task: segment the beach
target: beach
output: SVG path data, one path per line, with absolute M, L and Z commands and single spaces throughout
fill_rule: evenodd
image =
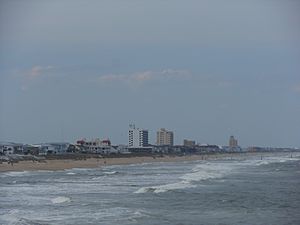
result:
M 7 162 L 0 163 L 0 172 L 15 171 L 27 171 L 46 170 L 55 171 L 76 168 L 94 168 L 107 166 L 114 165 L 121 165 L 136 164 L 158 162 L 169 162 L 192 161 L 214 159 L 220 159 L 226 157 L 231 157 L 238 158 L 247 157 L 251 155 L 257 155 L 257 157 L 266 156 L 271 153 L 261 153 L 250 152 L 246 153 L 225 153 L 193 155 L 177 156 L 164 155 L 159 157 L 155 156 L 148 156 L 126 157 L 117 157 L 95 158 L 88 158 L 79 160 L 77 159 L 48 159 L 41 161 L 33 161 L 29 160 L 21 161 L 12 164 Z
M 46 170 L 54 170 L 52 171 L 61 170 L 75 168 L 94 168 L 112 165 L 118 165 L 135 164 L 157 162 L 168 162 L 187 161 L 198 160 L 203 159 L 204 156 L 196 155 L 192 155 L 190 156 L 176 156 L 172 157 L 168 156 L 160 157 L 145 156 L 135 157 L 110 158 L 89 158 L 80 160 L 68 159 L 59 159 L 43 160 L 42 162 L 25 160 L 27 161 L 20 161 L 16 163 L 11 164 L 3 161 L 0 165 L 0 172 L 13 171 L 23 171 Z

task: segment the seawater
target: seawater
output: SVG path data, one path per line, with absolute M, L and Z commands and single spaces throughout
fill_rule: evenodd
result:
M 72 225 L 97 224 L 121 224 L 128 225 L 137 224 L 141 225 L 160 224 L 180 225 L 221 224 L 300 224 L 300 153 L 293 153 L 293 159 L 290 152 L 265 156 L 261 160 L 260 155 L 217 159 L 190 162 L 162 162 L 131 165 L 113 166 L 91 169 L 73 169 L 61 171 L 38 171 L 10 172 L 0 173 L 0 224 L 38 225 L 51 224 L 68 224 Z

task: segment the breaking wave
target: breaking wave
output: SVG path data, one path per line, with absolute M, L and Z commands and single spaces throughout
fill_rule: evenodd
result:
M 173 183 L 162 185 L 149 187 L 145 187 L 141 188 L 134 193 L 145 193 L 150 192 L 157 193 L 161 193 L 174 190 L 184 189 L 189 188 L 195 187 L 197 186 L 190 183 L 182 181 L 177 183 Z
M 59 204 L 69 202 L 71 202 L 71 199 L 68 197 L 62 196 L 61 196 L 51 199 L 51 202 L 54 204 Z
M 76 175 L 76 173 L 72 172 L 68 172 L 67 175 Z
M 194 182 L 201 181 L 211 179 L 221 178 L 222 177 L 229 173 L 232 169 L 231 167 L 225 164 L 219 165 L 211 163 L 208 163 L 204 164 L 199 164 L 194 167 L 191 171 L 190 173 L 187 173 L 180 177 L 179 176 L 180 181 L 178 182 L 161 185 L 147 187 L 143 187 L 133 193 L 145 193 L 150 192 L 157 193 L 161 193 L 169 191 L 178 190 L 182 189 L 193 188 L 197 186 Z
M 191 188 L 195 187 L 197 182 L 214 179 L 218 179 L 230 174 L 240 168 L 247 166 L 254 166 L 267 165 L 271 163 L 282 163 L 290 161 L 300 160 L 300 158 L 296 157 L 292 158 L 286 155 L 279 157 L 264 157 L 260 159 L 241 160 L 232 162 L 233 161 L 225 161 L 211 162 L 201 163 L 195 166 L 190 172 L 185 174 L 180 177 L 178 182 L 160 185 L 150 186 L 141 188 L 133 193 L 145 193 L 149 192 L 156 193 L 161 193 L 174 190 L 182 189 Z
M 103 172 L 103 174 L 108 175 L 112 175 L 120 173 L 116 171 L 106 171 L 108 172 Z
M 13 171 L 9 172 L 6 172 L 2 175 L 6 176 L 15 177 L 19 177 L 27 175 L 31 174 L 30 173 L 29 171 Z

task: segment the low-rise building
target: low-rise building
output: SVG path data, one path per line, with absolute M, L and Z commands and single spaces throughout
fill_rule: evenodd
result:
M 218 152 L 222 151 L 222 147 L 218 146 L 219 145 L 203 144 L 199 144 L 201 145 L 197 145 L 197 152 L 204 153 L 209 153 Z
M 88 153 L 103 154 L 107 154 L 118 153 L 118 150 L 112 146 L 111 147 L 111 143 L 109 139 L 102 140 L 98 138 L 88 141 L 85 139 L 79 140 L 77 141 L 77 145 L 81 147 Z
M 1 142 L 0 145 L 0 153 L 5 155 L 16 154 L 23 154 L 23 144 L 10 142 Z
M 61 142 L 56 142 L 52 143 L 45 143 L 38 145 L 40 149 L 39 151 L 39 155 L 43 155 L 58 154 L 63 154 L 67 153 L 67 151 L 69 147 L 70 144 L 65 142 L 59 143 Z
M 25 154 L 28 155 L 26 154 L 35 155 L 39 155 L 40 150 L 40 146 L 39 145 L 35 145 L 28 144 L 24 145 L 24 152 L 23 150 L 24 154 Z
M 184 146 L 189 147 L 194 147 L 196 144 L 194 140 L 190 140 L 184 139 L 183 144 Z

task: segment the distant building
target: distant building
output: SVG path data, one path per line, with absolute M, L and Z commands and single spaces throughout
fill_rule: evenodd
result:
M 207 153 L 218 152 L 222 151 L 222 147 L 218 146 L 218 145 L 202 144 L 197 146 L 197 150 L 198 152 Z
M 148 139 L 148 130 L 137 128 L 136 129 L 135 125 L 130 125 L 130 127 L 128 133 L 128 147 L 131 148 L 141 148 L 149 146 Z
M 112 145 L 111 147 L 111 142 L 109 139 L 101 140 L 98 138 L 88 141 L 86 140 L 85 139 L 77 141 L 77 145 L 85 151 L 89 153 L 102 154 L 106 154 L 117 153 L 117 151 Z
M 119 145 L 115 147 L 117 148 L 115 149 L 119 152 L 117 153 L 124 154 L 129 154 L 130 152 L 128 150 L 128 146 L 126 145 Z
M 52 143 L 43 143 L 39 145 L 40 151 L 39 149 L 39 154 L 42 155 L 59 154 L 64 154 L 66 153 L 68 149 L 70 144 L 65 142 L 54 142 Z M 38 146 L 37 144 L 36 146 Z
M 27 144 L 25 145 L 24 146 L 24 154 L 39 155 L 40 149 L 40 145 L 33 145 Z
M 23 144 L 10 142 L 1 142 L 0 145 L 0 154 L 10 155 L 11 154 L 23 154 Z
M 172 131 L 169 131 L 164 128 L 161 128 L 158 132 L 157 130 L 157 135 L 156 144 L 159 145 L 166 145 L 173 146 L 174 142 L 174 135 Z
M 183 144 L 184 146 L 189 147 L 194 147 L 196 145 L 195 141 L 191 140 L 184 139 Z
M 238 140 L 233 137 L 235 136 L 230 136 L 229 141 L 229 147 L 232 148 L 238 147 Z

